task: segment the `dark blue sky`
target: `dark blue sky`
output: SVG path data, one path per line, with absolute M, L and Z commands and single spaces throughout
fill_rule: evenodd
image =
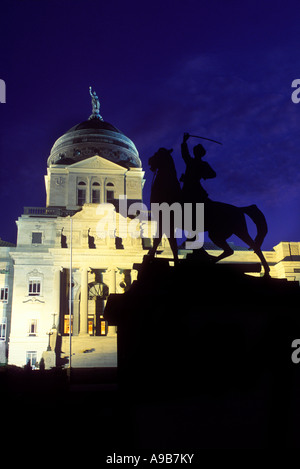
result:
M 181 137 L 185 131 L 222 141 L 223 146 L 202 142 L 207 150 L 207 160 L 217 173 L 217 178 L 204 183 L 211 198 L 240 206 L 256 203 L 266 215 L 269 231 L 262 249 L 269 249 L 281 241 L 300 241 L 300 131 L 300 104 L 293 104 L 291 82 L 300 76 L 299 1 L 237 0 L 154 0 L 150 2 L 111 0 L 2 0 L 0 26 L 0 79 L 5 80 L 7 89 L 6 104 L 0 104 L 0 196 L 1 238 L 14 242 L 16 237 L 15 220 L 22 214 L 24 206 L 45 206 L 44 178 L 47 158 L 54 141 L 72 126 L 86 119 L 92 113 L 88 88 L 92 84 L 101 100 L 101 113 L 104 119 L 117 127 L 135 142 L 146 171 L 145 202 L 148 203 L 152 175 L 147 166 L 148 159 L 161 145 L 172 149 L 179 177 L 184 169 L 180 154 Z

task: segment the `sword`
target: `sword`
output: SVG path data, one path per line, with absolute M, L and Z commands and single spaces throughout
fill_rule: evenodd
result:
M 222 145 L 222 143 L 214 140 L 212 139 L 207 138 L 199 136 L 193 135 L 189 135 L 189 137 L 193 137 L 207 140 L 218 144 Z

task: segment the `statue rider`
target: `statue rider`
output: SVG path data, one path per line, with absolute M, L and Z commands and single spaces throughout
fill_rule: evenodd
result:
M 188 133 L 184 133 L 181 149 L 182 157 L 186 165 L 186 169 L 184 175 L 182 175 L 180 179 L 183 183 L 182 192 L 183 202 L 198 203 L 205 202 L 208 198 L 208 194 L 202 186 L 200 181 L 217 177 L 216 173 L 207 162 L 202 160 L 206 153 L 206 151 L 200 143 L 193 148 L 194 159 L 190 154 L 188 148 L 187 141 L 190 136 Z
M 188 133 L 184 133 L 181 149 L 182 157 L 186 165 L 185 173 L 181 176 L 180 181 L 183 182 L 182 193 L 182 199 L 183 203 L 188 203 L 192 204 L 191 209 L 191 225 L 194 231 L 197 226 L 196 219 L 197 221 L 197 203 L 205 203 L 208 199 L 208 194 L 202 186 L 201 179 L 208 179 L 216 177 L 216 173 L 207 162 L 202 160 L 206 153 L 206 151 L 200 143 L 193 148 L 194 158 L 190 155 L 188 148 L 187 141 L 190 136 Z M 197 241 L 197 235 L 189 239 L 191 241 Z M 196 249 L 195 251 L 195 255 L 199 255 L 200 251 Z

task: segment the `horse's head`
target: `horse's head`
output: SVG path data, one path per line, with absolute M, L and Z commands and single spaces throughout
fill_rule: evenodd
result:
M 168 150 L 164 148 L 160 148 L 153 156 L 149 158 L 148 163 L 150 167 L 150 170 L 154 172 L 157 170 L 164 169 L 168 169 L 174 166 L 173 158 L 172 158 L 171 154 L 173 150 L 174 149 Z

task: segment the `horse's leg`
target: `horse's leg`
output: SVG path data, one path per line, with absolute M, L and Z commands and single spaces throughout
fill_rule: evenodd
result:
M 148 255 L 150 258 L 154 258 L 154 256 L 160 243 L 162 239 L 163 234 L 162 231 L 162 214 L 160 211 L 159 216 L 159 218 L 157 222 L 157 231 L 156 236 L 155 236 L 153 241 L 153 245 L 150 249 L 148 253 Z
M 222 249 L 223 249 L 223 253 L 218 256 L 211 256 L 215 263 L 216 262 L 220 261 L 220 260 L 230 256 L 234 253 L 233 249 L 230 247 L 226 240 L 226 238 L 221 237 L 218 235 L 214 233 L 208 232 L 209 236 L 211 240 L 214 244 Z
M 154 239 L 152 249 L 151 247 L 148 253 L 148 256 L 152 258 L 155 254 L 158 247 L 162 239 L 162 236 L 157 236 L 159 237 L 155 237 Z
M 263 266 L 264 270 L 264 276 L 268 277 L 269 276 L 270 268 L 266 261 L 266 260 L 260 248 L 257 248 L 255 242 L 250 236 L 248 232 L 246 222 L 245 222 L 244 226 L 240 229 L 235 231 L 235 234 L 251 248 L 253 249 L 256 254 L 259 258 Z
M 173 255 L 174 259 L 174 262 L 177 263 L 178 259 L 178 249 L 177 242 L 175 236 L 175 217 L 174 212 L 171 212 L 170 217 L 170 236 L 168 239 Z
M 173 236 L 169 238 L 169 242 L 173 255 L 175 263 L 178 261 L 178 249 L 177 242 L 174 236 Z
M 265 277 L 269 277 L 270 276 L 269 271 L 270 273 L 270 268 L 260 248 L 256 249 L 254 251 L 257 255 L 261 261 L 264 268 L 264 275 Z
M 187 208 L 183 202 L 182 207 L 182 227 L 184 227 L 184 229 L 186 237 L 186 243 L 192 243 L 196 241 L 197 240 L 196 225 L 196 204 L 194 203 L 190 203 L 190 202 L 186 205 L 190 206 Z M 186 223 L 186 218 L 187 216 L 188 224 L 188 228 L 187 230 Z M 189 210 L 187 214 L 186 215 L 185 210 Z

